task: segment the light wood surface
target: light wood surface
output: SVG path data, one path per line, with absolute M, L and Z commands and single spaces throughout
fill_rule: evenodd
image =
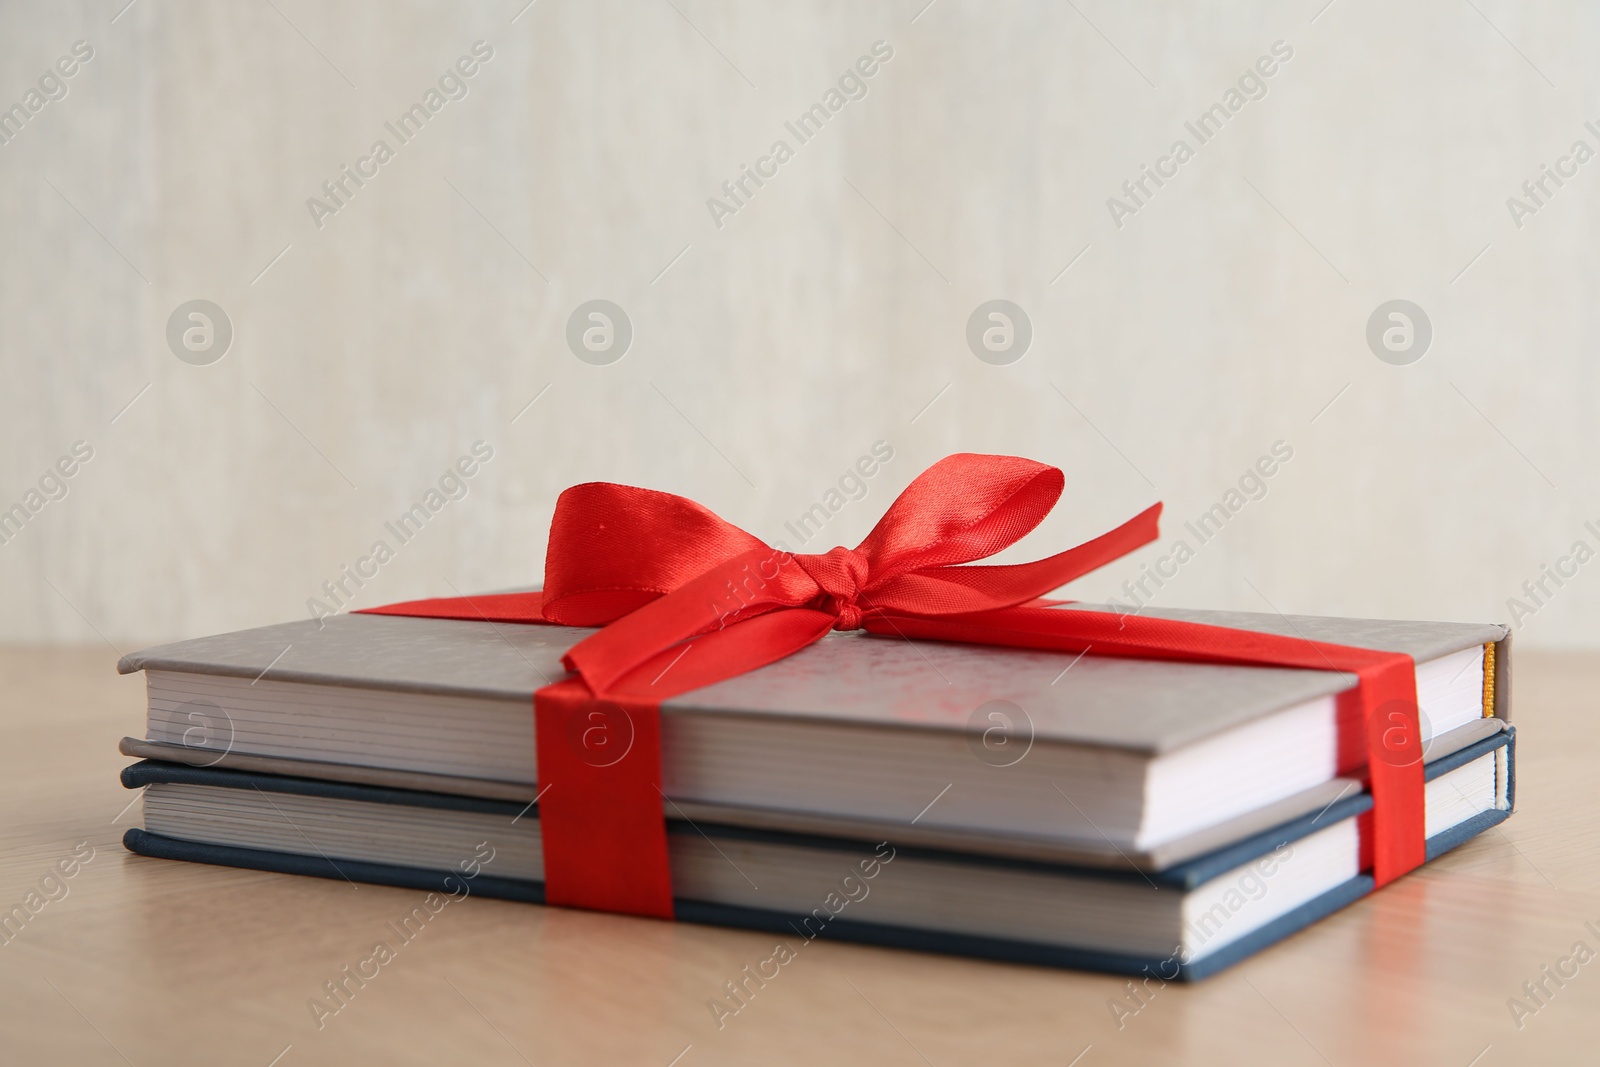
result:
M 1125 979 L 815 942 L 719 1029 L 706 1003 L 745 967 L 771 955 L 772 936 L 475 899 L 449 905 L 319 1029 L 307 1002 L 346 966 L 364 959 L 422 893 L 149 859 L 125 853 L 119 836 L 140 817 L 118 780 L 117 738 L 143 732 L 143 680 L 115 676 L 109 650 L 0 650 L 0 912 L 20 903 L 83 841 L 94 854 L 0 951 L 0 1063 L 297 1065 L 319 1063 L 637 1064 L 658 1067 L 732 1063 L 945 1064 L 1438 1064 L 1453 1067 L 1600 1062 L 1600 956 L 1583 966 L 1518 1026 L 1506 1002 L 1540 979 L 1581 941 L 1599 953 L 1600 873 L 1600 797 L 1593 766 L 1600 735 L 1600 655 L 1518 654 L 1514 706 L 1519 732 L 1518 812 L 1512 820 L 1421 871 L 1233 969 L 1198 985 L 1154 987 L 1145 1008 L 1117 1023 L 1108 1003 L 1127 994 Z

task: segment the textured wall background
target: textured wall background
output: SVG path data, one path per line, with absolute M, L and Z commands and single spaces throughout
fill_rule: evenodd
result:
M 1535 603 L 1521 589 L 1582 541 L 1600 549 L 1596 456 L 1600 161 L 1586 163 L 1518 221 L 1506 201 L 1581 140 L 1598 150 L 1597 8 L 1578 0 L 1179 4 L 933 2 L 740 5 L 681 0 L 413 5 L 266 0 L 209 5 L 109 0 L 0 8 L 0 107 L 21 103 L 27 119 L 0 152 L 0 509 L 22 504 L 28 518 L 0 547 L 0 639 L 143 642 L 291 619 L 382 538 L 396 550 L 355 600 L 358 605 L 536 581 L 555 495 L 577 480 L 612 479 L 684 493 L 772 540 L 881 439 L 895 454 L 817 540 L 853 544 L 915 472 L 951 450 L 1018 452 L 1065 468 L 1066 502 L 1010 559 L 1041 555 L 1099 532 L 1159 498 L 1170 508 L 1164 542 L 1071 590 L 1104 598 L 1186 536 L 1197 552 L 1156 595 L 1162 604 L 1511 621 L 1511 596 L 1527 601 L 1518 639 L 1552 646 L 1600 642 L 1600 562 L 1559 564 L 1575 575 Z M 1369 315 L 1389 299 L 1413 300 L 1431 320 L 1432 345 L 1411 365 L 1380 362 L 1365 339 Z M 965 339 L 973 309 L 996 297 L 1016 302 L 1032 322 L 1029 350 L 1007 366 L 980 362 Z M 591 298 L 624 308 L 634 335 L 621 361 L 591 366 L 568 350 L 567 318 Z M 168 347 L 168 317 L 195 298 L 220 306 L 234 334 L 222 359 L 192 366 Z M 494 457 L 405 545 L 385 529 L 480 440 Z M 1204 546 L 1184 530 L 1281 440 L 1294 454 Z M 894 55 L 806 144 L 785 129 L 881 40 Z M 1280 40 L 1294 53 L 1206 144 L 1185 129 Z M 493 53 L 407 144 L 386 130 L 480 40 Z M 1106 202 L 1182 138 L 1195 154 L 1119 228 Z M 320 227 L 306 202 L 382 138 L 395 154 Z M 783 139 L 795 154 L 719 228 L 706 201 Z M 56 501 L 27 494 L 79 440 L 93 450 Z M 58 84 L 46 72 L 80 40 L 94 53 Z

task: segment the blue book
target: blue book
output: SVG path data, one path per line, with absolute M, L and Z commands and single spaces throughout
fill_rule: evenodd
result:
M 1140 871 L 766 829 L 668 817 L 669 850 L 678 920 L 766 931 L 793 953 L 817 937 L 1015 962 L 1187 980 L 1204 978 L 1372 892 L 1372 878 L 1359 870 L 1357 818 L 1372 807 L 1369 794 L 1356 790 L 1316 811 L 1161 871 Z M 460 899 L 471 894 L 544 903 L 537 804 L 145 760 L 123 770 L 124 786 L 144 789 L 144 828 L 126 831 L 125 846 L 140 855 L 428 890 Z M 1514 729 L 1491 720 L 1495 730 L 1426 764 L 1429 861 L 1506 819 L 1514 805 Z

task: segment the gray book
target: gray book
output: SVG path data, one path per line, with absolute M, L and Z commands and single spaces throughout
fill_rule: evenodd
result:
M 670 803 L 690 819 L 866 840 L 892 839 L 973 853 L 1160 870 L 1318 809 L 1360 785 L 1340 774 L 1338 693 L 1355 686 L 1354 675 L 1325 671 L 1204 665 L 1007 649 L 836 633 L 791 658 L 663 703 L 663 784 Z M 533 691 L 564 676 L 560 654 L 593 630 L 347 614 L 148 648 L 123 659 L 121 672 L 145 671 L 150 699 L 146 738 L 124 741 L 126 753 L 173 762 L 508 801 L 536 795 Z M 1408 653 L 1415 659 L 1424 738 L 1430 762 L 1482 740 L 1507 718 L 1508 634 L 1499 626 L 1172 610 L 1149 614 Z

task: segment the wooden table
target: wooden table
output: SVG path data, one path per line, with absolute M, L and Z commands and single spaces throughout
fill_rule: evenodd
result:
M 115 676 L 109 650 L 0 649 L 0 911 L 45 888 L 53 897 L 0 950 L 0 1062 L 162 1065 L 183 1063 L 294 1067 L 314 1063 L 636 1064 L 659 1067 L 730 1063 L 947 1064 L 1413 1064 L 1468 1065 L 1600 1063 L 1600 955 L 1537 1004 L 1522 990 L 1583 943 L 1600 954 L 1600 811 L 1594 760 L 1600 749 L 1600 655 L 1518 654 L 1514 706 L 1519 735 L 1518 815 L 1452 854 L 1249 961 L 1196 986 L 1162 986 L 1119 1027 L 1109 1003 L 1131 1004 L 1124 979 L 817 942 L 719 1029 L 707 1004 L 725 982 L 772 951 L 768 935 L 472 899 L 450 906 L 320 1029 L 308 1004 L 420 900 L 414 891 L 154 860 L 125 853 L 119 837 L 140 815 L 119 782 L 118 738 L 143 732 L 143 678 Z M 70 878 L 45 881 L 63 858 L 92 851 Z M 1538 1009 L 1514 1021 L 1508 998 Z

